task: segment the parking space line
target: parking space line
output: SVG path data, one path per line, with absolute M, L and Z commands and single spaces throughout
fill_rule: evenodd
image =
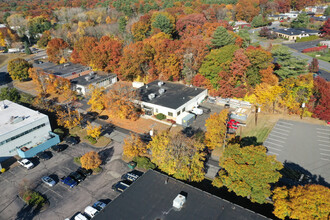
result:
M 320 158 L 321 160 L 330 161 L 330 159 L 324 158 Z
M 330 156 L 330 154 L 320 153 L 321 155 Z
M 270 136 L 274 136 L 282 139 L 286 139 L 288 138 L 280 136 L 270 133 Z
M 282 151 L 282 150 L 272 147 L 267 146 L 265 147 L 273 149 L 277 151 Z
M 285 146 L 278 144 L 274 143 L 267 140 L 266 141 L 266 142 L 272 145 L 276 145 L 283 148 Z
M 273 132 L 283 135 L 288 136 L 288 134 L 284 134 L 280 132 L 272 130 L 272 132 Z
M 326 131 L 330 132 L 330 129 L 318 128 L 316 128 L 317 130 Z
M 269 151 L 266 153 L 276 154 L 274 155 L 279 155 L 279 154 L 274 152 Z
M 330 137 L 325 136 L 321 136 L 317 135 L 317 137 L 322 138 L 330 139 Z
M 285 128 L 292 129 L 292 128 L 287 126 L 287 125 L 276 124 L 275 127 L 278 126 L 284 127 Z
M 320 148 L 320 150 L 326 151 L 330 151 L 330 149 L 326 149 Z
M 282 121 L 277 122 L 280 123 L 285 123 L 283 124 L 291 125 L 292 127 L 293 124 Z
M 330 145 L 323 144 L 319 144 L 320 146 L 325 147 L 330 147 Z
M 316 141 L 322 142 L 329 143 L 329 146 L 330 144 L 329 140 L 318 140 Z
M 329 135 L 329 133 L 326 133 L 317 131 L 318 134 L 322 134 Z
M 288 133 L 291 131 L 289 130 L 288 130 L 280 128 L 274 127 L 273 130 L 276 129 L 274 130 L 284 131 Z
M 278 142 L 285 143 L 285 141 L 275 139 L 275 138 L 268 137 L 267 140 L 270 139 Z

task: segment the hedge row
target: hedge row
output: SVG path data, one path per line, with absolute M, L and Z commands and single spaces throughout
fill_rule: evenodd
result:
M 323 50 L 327 49 L 327 46 L 326 45 L 322 46 L 309 48 L 302 50 L 302 53 L 314 52 Z

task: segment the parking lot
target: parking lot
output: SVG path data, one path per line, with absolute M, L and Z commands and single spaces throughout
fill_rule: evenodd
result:
M 129 170 L 126 164 L 121 160 L 122 148 L 122 142 L 124 134 L 120 135 L 118 131 L 118 134 L 114 134 L 116 140 L 106 147 L 101 149 L 94 148 L 84 143 L 80 143 L 74 146 L 70 146 L 65 150 L 61 152 L 52 152 L 53 156 L 50 160 L 40 161 L 34 169 L 28 170 L 21 166 L 17 166 L 0 175 L 0 186 L 2 190 L 0 193 L 0 219 L 55 219 L 64 219 L 70 217 L 78 212 L 83 212 L 85 207 L 92 204 L 98 200 L 109 201 L 113 200 L 119 193 L 113 191 L 111 187 L 114 183 L 120 180 L 121 176 Z M 73 161 L 73 157 L 80 156 L 92 150 L 98 151 L 101 156 L 104 163 L 100 166 L 104 169 L 100 174 L 88 176 L 85 180 L 73 188 L 63 184 L 59 181 L 61 177 L 66 176 L 77 169 L 79 167 Z M 20 186 L 23 181 L 28 183 L 37 191 L 44 195 L 50 203 L 49 208 L 42 212 L 36 214 L 27 209 L 23 201 L 17 197 Z M 54 187 L 50 187 L 41 182 L 41 176 L 49 175 L 55 179 L 57 183 Z
M 285 44 L 285 46 L 288 46 L 290 48 L 301 52 L 302 50 L 313 47 L 316 47 L 321 40 L 313 40 L 315 41 L 302 42 L 289 44 Z
M 316 181 L 324 181 L 330 184 L 330 127 L 293 121 L 284 120 L 280 119 L 273 128 L 264 144 L 267 147 L 269 155 L 276 155 L 278 160 L 286 164 L 290 164 L 295 167 L 300 167 L 301 170 L 305 170 L 306 174 L 310 174 L 313 175 Z

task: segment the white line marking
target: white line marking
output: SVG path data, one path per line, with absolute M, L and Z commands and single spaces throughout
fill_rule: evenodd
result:
M 288 134 L 284 134 L 277 131 L 272 130 L 272 132 L 273 132 L 283 135 L 288 136 Z
M 294 125 L 293 124 L 282 121 L 277 122 L 280 123 L 282 123 L 290 125 Z
M 275 139 L 275 138 L 268 137 L 267 139 L 270 139 L 278 142 L 285 143 L 284 141 Z
M 287 125 L 276 124 L 275 127 L 278 126 L 284 127 L 285 128 L 292 129 L 292 128 L 287 126 Z
M 322 160 L 330 161 L 330 159 L 324 158 L 319 158 Z
M 274 134 L 270 134 L 270 136 L 274 136 L 282 139 L 288 139 L 285 137 L 279 136 Z
M 280 154 L 274 152 L 268 151 L 267 153 L 278 155 Z
M 291 133 L 289 132 L 291 131 L 283 129 L 275 127 L 274 126 L 273 131 L 275 129 L 276 130 L 283 131 L 287 133 Z
M 317 128 L 315 129 L 320 130 L 328 131 L 330 134 L 330 130 L 329 129 Z
M 278 144 L 274 143 L 267 140 L 266 143 L 267 141 L 266 145 L 268 143 L 272 145 L 276 145 L 283 148 L 285 146 Z
M 329 135 L 329 133 L 326 133 L 317 131 L 318 134 L 322 134 Z
M 316 141 L 328 143 L 330 144 L 330 142 L 327 140 L 318 140 Z
M 329 137 L 323 136 L 316 135 L 318 136 L 316 137 L 323 138 L 330 139 L 330 135 Z
M 325 147 L 323 146 L 327 147 L 330 147 L 330 145 L 323 144 L 319 144 L 319 145 Z
M 267 146 L 265 147 L 270 148 L 278 151 L 282 151 L 282 150 L 272 147 Z
M 320 150 L 326 151 L 330 151 L 330 149 L 326 149 L 320 148 Z
M 330 154 L 320 153 L 321 155 L 330 156 Z

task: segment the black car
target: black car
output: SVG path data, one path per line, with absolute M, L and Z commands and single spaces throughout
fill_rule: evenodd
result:
M 130 186 L 132 182 L 131 182 L 127 180 L 122 180 L 124 181 L 120 181 L 116 183 L 113 186 L 112 184 L 112 189 L 115 191 L 117 191 L 121 193 L 122 192 Z
M 66 143 L 68 144 L 75 145 L 79 143 L 78 138 L 71 136 L 70 136 L 66 139 Z
M 76 180 L 77 182 L 81 182 L 87 177 L 78 172 L 71 172 L 69 176 Z
M 37 156 L 40 160 L 47 160 L 51 158 L 51 156 L 50 152 L 44 152 L 46 151 L 37 153 L 36 157 Z
M 80 173 L 81 174 L 86 177 L 91 175 L 92 174 L 92 170 L 91 169 L 87 169 L 80 167 L 79 167 L 76 172 Z
M 65 144 L 57 144 L 59 145 L 55 145 L 51 147 L 52 150 L 56 152 L 60 152 L 66 149 L 67 147 L 67 145 Z

